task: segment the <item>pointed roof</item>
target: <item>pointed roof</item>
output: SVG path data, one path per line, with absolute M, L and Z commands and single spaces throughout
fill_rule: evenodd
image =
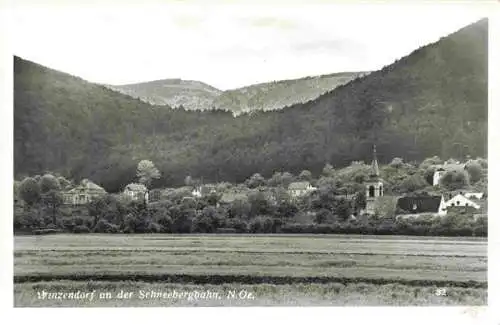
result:
M 379 175 L 379 171 L 377 158 L 376 151 L 376 145 L 374 145 L 373 148 L 373 159 L 371 165 L 370 176 L 373 177 L 378 177 Z

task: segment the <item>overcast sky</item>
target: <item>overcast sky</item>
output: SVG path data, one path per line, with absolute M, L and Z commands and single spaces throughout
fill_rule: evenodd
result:
M 225 5 L 190 6 L 178 4 L 158 7 L 70 8 L 18 9 L 13 16 L 13 53 L 26 59 L 99 83 L 122 84 L 170 78 L 178 78 L 203 81 L 220 89 L 231 89 L 254 83 L 347 71 L 367 71 L 379 69 L 410 53 L 415 49 L 438 39 L 484 17 L 485 9 L 477 6 L 441 6 L 335 5 L 267 5 L 261 6 Z

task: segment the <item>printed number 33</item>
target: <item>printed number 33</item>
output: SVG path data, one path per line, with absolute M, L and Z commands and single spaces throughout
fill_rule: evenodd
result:
M 435 290 L 435 295 L 438 296 L 445 296 L 447 295 L 446 290 L 445 288 L 439 288 Z

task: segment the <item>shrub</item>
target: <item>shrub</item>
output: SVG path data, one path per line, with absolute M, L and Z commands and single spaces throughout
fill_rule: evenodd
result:
M 18 192 L 19 190 L 19 195 L 24 202 L 30 206 L 34 205 L 34 204 L 40 200 L 40 186 L 39 186 L 37 181 L 33 178 L 28 177 L 23 180 L 19 185 Z
M 52 234 L 61 232 L 61 230 L 52 228 L 47 228 L 43 229 L 37 229 L 33 230 L 33 234 L 38 235 L 48 234 Z
M 319 224 L 331 222 L 334 220 L 334 216 L 333 216 L 332 212 L 326 209 L 320 209 L 316 214 L 314 218 L 315 223 Z
M 219 233 L 235 233 L 237 232 L 236 229 L 232 228 L 218 228 L 216 232 Z
M 84 225 L 85 221 L 85 219 L 80 216 L 78 216 L 73 218 L 73 222 L 74 226 L 80 226 Z
M 312 179 L 312 174 L 311 172 L 307 170 L 304 170 L 299 174 L 298 179 L 302 181 L 311 181 Z
M 256 173 L 255 174 L 245 181 L 246 185 L 250 188 L 256 188 L 264 185 L 266 181 L 265 180 L 260 174 Z
M 273 231 L 274 226 L 274 222 L 271 218 L 263 216 L 259 216 L 252 220 L 249 225 L 249 231 L 252 233 L 272 233 Z
M 44 174 L 46 175 L 42 176 L 39 182 L 40 189 L 43 194 L 52 190 L 60 190 L 60 184 L 57 178 L 54 176 L 50 174 Z
M 90 230 L 87 226 L 83 225 L 78 225 L 73 227 L 73 233 L 89 233 L 90 231 Z
M 469 184 L 469 175 L 465 171 L 456 169 L 458 170 L 451 170 L 444 173 L 440 180 L 441 185 L 450 190 L 454 190 L 462 188 L 466 188 Z
M 118 233 L 120 229 L 119 230 L 119 226 L 116 225 L 108 222 L 104 220 L 99 220 L 94 228 L 94 232 L 99 233 Z
M 195 215 L 195 214 L 194 210 L 185 210 L 187 211 L 182 211 L 173 219 L 172 228 L 172 232 L 175 233 L 189 233 L 191 232 L 192 220 L 194 219 Z
M 394 168 L 399 168 L 403 166 L 403 159 L 396 157 L 394 158 L 393 159 L 389 165 Z
M 227 227 L 229 227 L 235 229 L 235 232 L 240 233 L 246 233 L 248 230 L 248 225 L 246 221 L 245 223 L 245 220 L 239 218 L 235 218 L 233 219 L 229 219 L 227 223 Z
M 161 231 L 164 232 L 171 232 L 172 230 L 172 226 L 173 222 L 171 217 L 168 215 L 162 215 L 162 216 L 157 219 L 156 218 L 156 223 L 160 225 L 161 227 Z
M 160 224 L 153 222 L 152 222 L 148 224 L 147 228 L 147 232 L 150 233 L 158 233 L 162 232 L 162 226 Z
M 211 217 L 203 215 L 200 215 L 195 217 L 192 221 L 192 225 L 191 232 L 202 233 L 210 233 L 214 232 L 217 228 L 214 225 L 213 219 Z
M 422 176 L 418 174 L 413 174 L 415 175 L 410 175 L 404 178 L 399 187 L 399 191 L 402 193 L 414 192 L 420 190 L 424 188 L 428 185 L 426 179 Z
M 467 164 L 467 171 L 471 183 L 475 183 L 479 181 L 481 179 L 483 172 L 482 167 L 479 163 L 475 162 L 470 162 L 472 163 Z

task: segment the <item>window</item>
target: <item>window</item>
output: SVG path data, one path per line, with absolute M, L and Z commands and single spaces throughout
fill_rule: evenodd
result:
M 466 208 L 468 205 L 468 203 L 465 203 Z
M 458 200 L 456 203 L 457 206 L 461 204 L 460 203 Z
M 373 185 L 369 187 L 369 197 L 374 197 L 375 193 L 375 188 Z

